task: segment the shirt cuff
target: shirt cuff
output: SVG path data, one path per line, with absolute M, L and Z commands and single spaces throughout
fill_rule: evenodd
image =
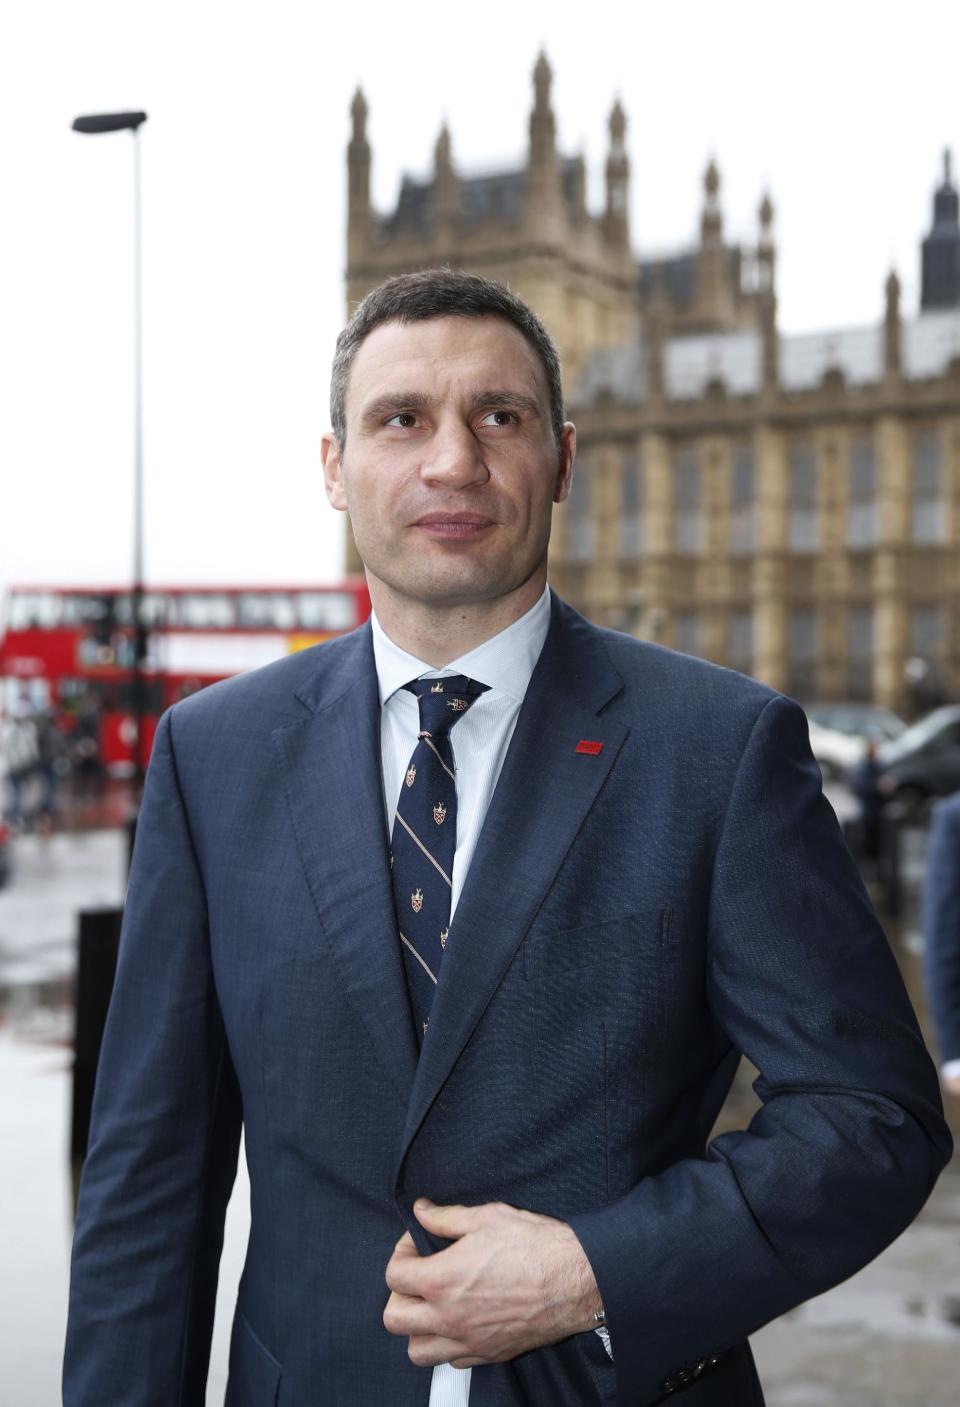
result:
M 952 1059 L 944 1063 L 941 1068 L 941 1076 L 945 1079 L 960 1077 L 960 1058 Z
M 605 1327 L 598 1327 L 595 1331 L 597 1335 L 601 1338 L 607 1353 L 611 1360 L 613 1360 L 613 1355 L 610 1340 L 609 1330 Z

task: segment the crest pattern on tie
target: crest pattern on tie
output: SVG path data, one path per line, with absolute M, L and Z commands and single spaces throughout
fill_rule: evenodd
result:
M 450 733 L 454 726 L 487 687 L 461 675 L 412 682 L 404 687 L 418 698 L 420 725 L 417 744 L 404 776 L 391 839 L 391 871 L 401 944 L 418 1039 L 424 1037 L 449 931 L 453 861 L 456 845 L 456 771 Z

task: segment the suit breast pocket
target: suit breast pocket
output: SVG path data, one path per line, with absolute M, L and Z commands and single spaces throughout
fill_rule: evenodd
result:
M 612 1195 L 626 1126 L 636 1127 L 642 1116 L 649 1070 L 656 1065 L 671 977 L 670 909 L 631 913 L 573 929 L 530 934 L 522 951 L 532 1080 L 542 1139 L 549 1148 L 551 1139 L 569 1155 L 571 1130 L 584 1158 L 592 1156 L 606 1195 Z
M 652 1015 L 667 976 L 665 965 L 672 948 L 670 908 L 637 911 L 574 928 L 542 933 L 530 932 L 523 947 L 523 973 L 530 986 L 530 998 L 539 1004 L 559 1003 L 569 1010 L 605 1011 L 612 1019 L 634 1020 L 637 1016 Z

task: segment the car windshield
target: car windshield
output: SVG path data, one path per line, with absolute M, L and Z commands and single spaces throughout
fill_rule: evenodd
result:
M 887 754 L 912 751 L 926 744 L 949 723 L 957 721 L 958 713 L 956 709 L 948 706 L 936 710 L 907 728 L 885 746 Z

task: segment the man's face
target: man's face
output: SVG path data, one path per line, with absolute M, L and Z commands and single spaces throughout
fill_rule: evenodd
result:
M 568 495 L 575 433 L 569 424 L 558 447 L 552 434 L 547 379 L 536 353 L 518 330 L 501 318 L 443 317 L 409 324 L 383 323 L 361 345 L 352 366 L 346 399 L 347 447 L 343 456 L 333 437 L 324 437 L 323 456 L 327 494 L 334 507 L 349 510 L 356 546 L 369 574 L 399 595 L 438 608 L 505 597 L 544 572 L 553 504 Z

